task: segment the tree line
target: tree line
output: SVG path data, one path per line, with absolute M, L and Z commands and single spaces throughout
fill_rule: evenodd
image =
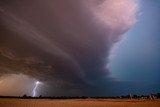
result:
M 28 96 L 25 94 L 22 96 L 0 96 L 0 98 L 14 98 L 29 99 L 111 99 L 109 98 L 116 99 L 160 99 L 160 93 L 156 93 L 158 94 L 143 95 L 139 95 L 133 94 L 133 95 L 131 94 L 119 96 L 110 96 L 112 97 L 104 96 L 43 96 L 41 95 L 37 97 Z

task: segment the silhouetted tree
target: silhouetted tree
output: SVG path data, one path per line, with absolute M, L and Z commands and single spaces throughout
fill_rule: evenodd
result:
M 160 98 L 160 93 L 157 93 L 157 98 Z
M 25 93 L 22 97 L 22 98 L 26 98 L 27 96 Z
M 138 98 L 138 96 L 136 95 L 131 96 L 134 98 Z

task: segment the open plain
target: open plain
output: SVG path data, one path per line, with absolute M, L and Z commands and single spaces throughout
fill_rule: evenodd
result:
M 63 99 L 65 100 L 59 99 L 25 99 L 7 98 L 0 98 L 0 107 L 160 107 L 160 100 L 155 100 L 139 99 L 131 99 L 133 100 L 127 99 Z

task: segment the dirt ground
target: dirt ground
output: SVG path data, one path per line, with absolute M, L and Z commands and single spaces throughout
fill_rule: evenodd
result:
M 71 99 L 63 100 L 45 99 L 25 99 L 5 98 L 0 98 L 0 107 L 160 107 L 160 100 L 139 100 L 121 99 L 83 99 L 85 100 L 77 99 Z

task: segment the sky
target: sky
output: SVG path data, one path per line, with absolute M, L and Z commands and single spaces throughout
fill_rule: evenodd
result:
M 8 95 L 21 96 L 25 94 L 32 96 L 78 96 L 110 96 L 125 95 L 130 93 L 139 94 L 147 94 L 160 92 L 160 74 L 159 69 L 160 59 L 159 55 L 160 51 L 159 46 L 159 22 L 160 15 L 158 13 L 160 9 L 160 4 L 159 0 L 76 0 L 51 0 L 34 0 L 30 1 L 26 0 L 16 0 L 12 1 L 8 0 L 0 0 L 0 80 L 0 95 Z
M 118 48 L 117 48 L 112 60 L 110 64 L 110 68 L 114 76 L 116 76 L 120 79 L 126 81 L 124 80 L 135 81 L 143 81 L 155 83 L 156 82 L 160 82 L 160 77 L 159 79 L 160 74 L 159 69 L 160 71 L 159 63 L 160 65 L 160 60 L 159 53 L 160 55 L 159 42 L 159 34 L 160 28 L 159 29 L 160 20 L 159 22 L 160 14 L 159 16 L 160 7 L 159 9 L 160 3 L 160 1 L 156 0 L 143 0 L 142 2 L 141 0 L 139 7 L 140 7 L 139 11 L 140 11 L 138 18 L 138 20 L 134 27 L 124 34 L 124 40 L 123 40 L 118 44 Z

